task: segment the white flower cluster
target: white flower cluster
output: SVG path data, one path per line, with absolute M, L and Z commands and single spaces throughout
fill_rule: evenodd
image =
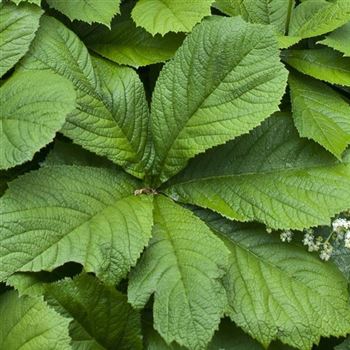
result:
M 317 236 L 316 240 L 313 232 L 310 228 L 309 230 L 307 230 L 302 241 L 304 245 L 308 246 L 308 251 L 310 252 L 319 251 L 323 243 L 323 237 L 321 236 Z
M 329 260 L 331 256 L 333 251 L 333 247 L 332 246 L 329 242 L 325 242 L 323 245 L 323 246 L 322 250 L 320 254 L 320 258 L 325 261 L 327 261 Z
M 293 232 L 292 232 L 289 230 L 281 232 L 280 237 L 281 241 L 284 242 L 291 242 L 293 237 Z

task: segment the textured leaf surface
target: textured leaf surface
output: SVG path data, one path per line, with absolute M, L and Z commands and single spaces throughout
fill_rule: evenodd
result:
M 0 147 L 1 151 L 0 158 L 0 169 L 6 169 L 32 159 L 33 155 L 44 146 L 52 141 L 57 131 L 59 131 L 64 124 L 67 114 L 74 110 L 75 106 L 75 92 L 72 84 L 67 80 L 57 75 L 50 72 L 21 72 L 14 75 L 1 86 L 0 91 Z
M 191 349 L 202 349 L 210 340 L 224 311 L 226 301 L 222 286 L 219 280 L 223 275 L 227 257 L 227 252 L 224 246 L 199 219 L 190 212 L 164 197 L 156 197 L 155 201 L 153 237 L 147 249 L 136 267 L 131 274 L 129 282 L 129 301 L 136 307 L 143 307 L 153 292 L 154 294 L 154 326 L 168 344 L 174 341 Z
M 286 71 L 280 62 L 276 39 L 271 29 L 266 26 L 245 23 L 239 18 L 213 18 L 199 25 L 185 40 L 183 45 L 177 52 L 174 59 L 164 66 L 157 83 L 152 99 L 152 130 L 156 155 L 154 171 L 163 182 L 186 166 L 187 160 L 209 148 L 227 141 L 247 132 L 256 126 L 277 109 L 286 84 Z
M 51 309 L 39 298 L 34 298 L 26 296 L 19 298 L 16 292 L 12 291 L 0 295 L 0 348 L 6 350 L 22 349 L 23 350 L 36 350 L 40 349 L 51 350 L 70 350 L 70 339 L 68 333 L 69 320 L 61 316 Z
M 23 57 L 29 48 L 29 46 L 32 41 L 39 26 L 39 20 L 42 13 L 42 10 L 34 6 L 23 4 L 18 7 L 10 3 L 0 4 L 0 77 L 2 76 L 17 63 L 20 58 Z
M 249 135 L 209 151 L 193 160 L 185 170 L 169 184 L 166 192 L 174 199 L 212 209 L 231 219 L 242 221 L 258 220 L 273 228 L 291 228 L 300 229 L 322 224 L 329 225 L 332 215 L 347 209 L 350 204 L 350 154 L 344 157 L 344 164 L 340 164 L 333 156 L 315 144 L 299 137 L 290 116 L 279 115 L 269 118 L 262 126 L 256 129 Z
M 350 20 L 349 23 L 348 23 L 334 31 L 328 35 L 327 35 L 325 39 L 318 42 L 319 43 L 320 43 L 343 53 L 345 56 L 350 57 Z
M 290 88 L 294 122 L 299 132 L 300 136 L 309 138 L 314 140 L 331 152 L 339 159 L 350 142 L 350 105 L 337 93 L 325 84 L 316 80 L 300 75 L 291 74 L 289 77 L 289 84 Z
M 202 20 L 202 18 L 211 14 L 210 7 L 214 0 L 194 0 L 190 1 L 184 0 L 179 0 L 175 1 L 171 0 L 139 0 L 136 4 L 132 12 L 132 17 L 138 26 L 145 28 L 150 33 L 154 35 L 158 33 L 163 35 L 169 32 L 190 32 L 194 26 L 196 24 Z
M 348 303 L 347 282 L 333 264 L 323 262 L 316 256 L 309 253 L 302 247 L 281 242 L 278 235 L 268 235 L 262 226 L 235 224 L 214 214 L 202 214 L 201 217 L 207 215 L 205 221 L 213 231 L 222 237 L 230 251 L 230 268 L 225 278 L 225 283 L 230 307 L 229 314 L 233 321 L 266 346 L 273 340 L 277 338 L 290 345 L 302 350 L 311 349 L 313 343 L 318 343 L 321 336 L 327 337 L 331 335 L 341 336 L 350 331 L 350 307 Z
M 314 37 L 334 30 L 350 21 L 350 2 L 347 0 L 338 0 L 337 2 L 331 3 L 324 0 L 314 0 L 310 1 L 306 1 L 295 8 L 292 13 L 289 29 L 289 35 L 294 36 L 298 36 L 302 38 Z
M 69 19 L 74 20 L 80 20 L 89 23 L 95 22 L 104 24 L 109 27 L 112 19 L 115 14 L 119 13 L 119 8 L 121 0 L 105 0 L 101 1 L 91 0 L 46 0 L 50 7 L 52 7 L 66 15 Z
M 335 84 L 350 86 L 350 58 L 344 58 L 341 53 L 338 52 L 331 49 L 326 48 L 324 49 L 292 50 L 287 50 L 283 52 L 283 60 L 299 71 L 320 80 Z
M 167 34 L 163 37 L 159 34 L 154 36 L 135 24 L 128 13 L 127 15 L 118 16 L 112 24 L 111 30 L 104 28 L 100 28 L 87 37 L 86 40 L 88 47 L 103 56 L 117 63 L 137 67 L 166 61 L 172 57 L 177 49 L 181 44 L 183 40 L 183 35 L 172 33 Z
M 127 171 L 138 177 L 142 177 L 144 168 L 141 162 L 144 153 L 149 113 L 142 83 L 134 70 L 126 67 L 121 67 L 101 59 L 94 59 L 92 64 L 88 51 L 76 35 L 55 19 L 48 17 L 42 19 L 40 28 L 28 54 L 22 64 L 25 70 L 45 69 L 55 72 L 71 80 L 74 84 L 77 91 L 77 108 L 69 117 L 62 132 L 76 143 L 91 151 L 108 158 L 119 165 L 125 167 Z
M 53 306 L 59 313 L 64 315 L 73 319 L 70 328 L 70 335 L 72 339 L 72 349 L 86 349 L 111 350 L 115 349 L 122 350 L 138 350 L 142 349 L 141 336 L 141 325 L 139 313 L 133 309 L 127 302 L 126 296 L 117 291 L 114 287 L 107 287 L 90 275 L 84 274 L 71 279 L 62 280 L 56 283 L 46 285 L 46 290 L 45 295 L 50 306 Z
M 40 6 L 41 2 L 41 0 L 10 0 L 17 5 L 23 2 L 27 2 L 30 3 Z
M 4 280 L 16 271 L 30 271 L 51 270 L 67 262 L 72 261 L 82 264 L 87 272 L 95 272 L 98 277 L 109 284 L 114 284 L 124 276 L 135 263 L 151 235 L 152 217 L 152 196 L 134 196 L 133 192 L 140 184 L 122 172 L 86 167 L 66 166 L 46 167 L 23 176 L 13 182 L 0 201 L 0 239 L 2 243 L 0 247 L 0 279 Z

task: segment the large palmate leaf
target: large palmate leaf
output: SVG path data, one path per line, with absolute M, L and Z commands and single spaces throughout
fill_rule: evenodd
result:
M 326 38 L 318 42 L 329 47 L 330 47 L 343 53 L 345 56 L 350 57 L 350 20 L 349 23 L 348 23 L 334 31 L 328 35 L 327 34 Z
M 268 120 L 249 135 L 209 151 L 193 160 L 185 170 L 168 185 L 166 192 L 174 199 L 212 209 L 231 219 L 242 221 L 258 220 L 273 228 L 291 228 L 300 229 L 322 224 L 329 225 L 331 216 L 350 207 L 350 153 L 344 157 L 344 163 L 340 164 L 334 157 L 316 144 L 305 139 L 300 139 L 290 116 L 278 114 Z
M 267 235 L 265 228 L 255 224 L 249 225 L 235 224 L 212 213 L 201 212 L 200 216 L 209 226 L 216 233 L 223 239 L 230 251 L 230 268 L 225 278 L 225 284 L 230 308 L 228 312 L 233 321 L 266 347 L 273 339 L 279 339 L 285 343 L 302 350 L 311 349 L 313 343 L 318 343 L 321 336 L 343 336 L 350 331 L 350 307 L 348 300 L 347 282 L 334 265 L 322 262 L 318 257 L 310 254 L 302 247 L 281 242 L 278 235 Z
M 0 279 L 4 280 L 16 271 L 30 271 L 51 270 L 69 261 L 81 263 L 87 271 L 95 272 L 106 283 L 113 284 L 120 280 L 135 263 L 151 235 L 152 217 L 152 196 L 137 196 L 133 194 L 140 184 L 124 173 L 103 169 L 73 166 L 46 167 L 23 176 L 11 183 L 7 191 L 0 201 Z
M 14 75 L 1 86 L 0 91 L 0 147 L 1 151 L 0 158 L 0 169 L 6 169 L 32 159 L 34 154 L 53 139 L 57 131 L 59 131 L 64 124 L 67 114 L 74 110 L 75 106 L 75 92 L 72 84 L 68 80 L 50 72 L 41 72 L 21 72 Z
M 157 83 L 152 99 L 152 130 L 156 156 L 154 164 L 154 174 L 160 174 L 160 181 L 165 181 L 184 167 L 190 158 L 206 149 L 225 142 L 247 132 L 256 126 L 277 109 L 285 88 L 287 72 L 280 62 L 276 39 L 270 27 L 261 25 L 249 24 L 237 18 L 213 18 L 202 23 L 186 39 L 183 45 L 177 52 L 174 59 L 164 66 Z
M 336 92 L 325 84 L 316 80 L 301 75 L 291 74 L 289 80 L 294 121 L 299 133 L 303 137 L 307 137 L 316 141 L 339 158 L 350 142 L 350 105 Z
M 350 86 L 350 58 L 344 58 L 341 53 L 328 48 L 322 49 L 294 50 L 285 50 L 283 53 L 283 60 L 294 68 L 303 73 L 327 82 L 346 86 Z
M 141 325 L 139 313 L 133 309 L 127 302 L 126 296 L 117 291 L 114 287 L 108 287 L 99 282 L 96 278 L 90 275 L 84 274 L 71 279 L 67 279 L 51 284 L 47 284 L 45 288 L 45 295 L 49 305 L 54 307 L 58 312 L 73 319 L 70 328 L 70 335 L 72 339 L 72 350 L 86 349 L 111 350 L 117 349 L 120 350 L 142 350 L 141 335 Z
M 39 26 L 39 20 L 42 13 L 42 10 L 35 6 L 24 4 L 17 7 L 13 4 L 9 3 L 0 4 L 0 77 L 4 75 L 8 70 L 12 68 L 27 51 L 31 42 L 34 38 L 36 32 Z
M 111 31 L 104 27 L 93 31 L 91 34 L 84 38 L 89 48 L 101 55 L 117 63 L 137 67 L 166 61 L 172 57 L 177 49 L 181 44 L 183 40 L 183 34 L 168 33 L 163 38 L 160 34 L 153 36 L 142 28 L 137 26 L 131 18 L 129 12 L 118 17 L 112 23 Z
M 333 3 L 331 3 L 325 0 L 314 0 L 310 1 L 307 1 L 296 7 L 292 13 L 289 29 L 289 35 L 304 38 L 317 36 L 334 30 L 350 21 L 350 2 L 347 0 L 338 0 Z
M 174 1 L 172 0 L 139 0 L 136 4 L 132 12 L 132 17 L 138 26 L 140 26 L 144 28 L 153 35 L 158 33 L 163 35 L 169 32 L 190 32 L 196 23 L 200 22 L 202 18 L 211 14 L 210 7 L 214 0 L 191 0 L 193 1 L 181 0 Z
M 211 338 L 223 314 L 226 303 L 225 297 L 220 280 L 225 271 L 227 252 L 224 246 L 201 221 L 189 211 L 181 207 L 164 197 L 158 196 L 155 201 L 153 237 L 146 251 L 130 277 L 128 294 L 130 302 L 136 307 L 143 307 L 153 292 L 154 294 L 154 326 L 168 344 L 174 341 L 191 349 L 203 349 Z
M 121 0 L 102 0 L 98 1 L 94 0 L 46 0 L 50 7 L 52 7 L 66 15 L 69 19 L 74 20 L 80 20 L 88 23 L 97 22 L 109 26 L 113 17 L 119 12 L 119 8 Z
M 23 69 L 27 70 L 46 69 L 57 73 L 71 80 L 77 91 L 77 109 L 67 117 L 67 121 L 62 132 L 76 143 L 93 152 L 107 157 L 114 162 L 126 168 L 127 171 L 138 177 L 142 177 L 144 169 L 141 160 L 145 151 L 148 120 L 148 108 L 142 84 L 134 70 L 126 67 L 121 67 L 101 59 L 94 59 L 93 64 L 86 48 L 76 35 L 55 19 L 48 17 L 42 17 L 40 28 L 30 50 L 22 63 Z
M 0 348 L 4 350 L 22 349 L 25 350 L 36 350 L 40 349 L 51 350 L 71 350 L 70 339 L 68 333 L 68 327 L 70 320 L 61 316 L 45 304 L 41 298 L 34 298 L 26 296 L 19 298 L 16 292 L 11 291 L 4 294 L 0 295 Z

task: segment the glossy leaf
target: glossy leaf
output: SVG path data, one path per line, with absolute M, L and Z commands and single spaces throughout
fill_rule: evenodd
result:
M 139 308 L 143 307 L 151 295 L 155 292 L 153 309 L 154 319 L 154 326 L 167 343 L 174 341 L 191 349 L 202 349 L 210 340 L 223 314 L 226 303 L 225 296 L 220 280 L 225 272 L 227 253 L 225 247 L 200 220 L 189 211 L 181 207 L 165 197 L 160 196 L 155 199 L 153 238 L 138 264 L 131 274 L 129 284 L 128 297 L 132 305 Z
M 277 114 L 251 133 L 225 145 L 209 151 L 193 160 L 185 170 L 171 181 L 165 188 L 165 192 L 176 200 L 212 209 L 233 220 L 246 221 L 260 221 L 272 228 L 281 229 L 301 229 L 322 224 L 329 225 L 331 216 L 349 208 L 350 184 L 350 154 L 346 153 L 342 165 L 330 154 L 317 145 L 305 139 L 300 139 L 290 116 Z
M 237 18 L 212 18 L 199 26 L 187 37 L 183 45 L 177 52 L 174 59 L 164 66 L 157 83 L 152 99 L 152 132 L 156 156 L 153 171 L 163 182 L 186 166 L 189 159 L 211 147 L 225 142 L 247 132 L 259 124 L 277 109 L 285 87 L 286 71 L 280 62 L 276 39 L 271 29 L 267 26 L 248 24 Z
M 17 7 L 13 4 L 9 3 L 0 4 L 0 78 L 17 63 L 24 55 L 28 50 L 31 43 L 39 26 L 39 21 L 42 11 L 38 7 L 26 4 L 22 4 Z
M 350 142 L 350 104 L 343 99 L 339 94 L 325 84 L 316 80 L 300 75 L 291 74 L 289 77 L 289 83 L 291 94 L 293 117 L 300 136 L 309 138 L 314 140 L 320 144 L 339 158 L 347 147 Z
M 6 169 L 22 163 L 31 160 L 36 152 L 54 139 L 56 132 L 60 130 L 64 123 L 67 115 L 75 109 L 75 99 L 76 95 L 72 83 L 66 79 L 50 72 L 21 72 L 14 75 L 1 86 L 0 91 L 0 103 L 1 107 L 0 114 L 0 169 Z
M 43 168 L 25 175 L 11 183 L 9 188 L 0 200 L 0 239 L 2 243 L 0 247 L 0 279 L 4 280 L 16 271 L 30 271 L 51 270 L 70 261 L 82 264 L 87 272 L 95 272 L 97 276 L 108 284 L 114 284 L 124 277 L 137 260 L 141 252 L 151 236 L 152 216 L 152 196 L 134 196 L 134 192 L 140 185 L 137 181 L 118 171 L 86 167 L 68 166 L 55 166 Z

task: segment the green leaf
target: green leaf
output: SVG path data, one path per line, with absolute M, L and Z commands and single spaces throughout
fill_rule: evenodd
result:
M 118 16 L 112 23 L 111 31 L 104 28 L 99 28 L 86 37 L 85 40 L 89 48 L 101 55 L 117 63 L 138 67 L 166 61 L 174 56 L 176 50 L 181 44 L 183 40 L 183 35 L 172 33 L 166 34 L 163 38 L 160 34 L 153 36 L 141 28 L 136 26 L 132 19 L 127 15 Z
M 345 246 L 340 244 L 337 246 L 333 248 L 335 248 L 332 255 L 332 261 L 337 265 L 338 269 L 342 272 L 344 276 L 350 284 L 350 253 L 349 249 L 344 247 Z
M 143 307 L 153 292 L 154 294 L 154 326 L 167 343 L 174 341 L 191 349 L 202 349 L 210 340 L 224 311 L 226 300 L 220 280 L 225 271 L 227 252 L 224 246 L 201 221 L 189 211 L 181 207 L 161 195 L 155 199 L 153 238 L 137 266 L 130 275 L 128 296 L 132 305 L 139 308 Z
M 316 80 L 298 74 L 290 74 L 289 81 L 294 122 L 299 132 L 300 136 L 309 138 L 314 140 L 331 152 L 340 159 L 342 154 L 345 150 L 350 142 L 350 105 L 336 92 L 325 84 Z
M 230 16 L 236 16 L 240 15 L 240 5 L 239 1 L 241 0 L 216 0 L 212 7 L 214 7 L 221 11 L 223 13 Z
M 42 5 L 41 4 L 41 0 L 10 0 L 17 5 L 23 2 L 26 2 L 34 4 L 38 6 Z
M 17 63 L 21 57 L 23 57 L 28 50 L 31 43 L 39 26 L 39 20 L 43 11 L 37 7 L 25 4 L 23 4 L 17 7 L 13 4 L 8 3 L 4 4 L 0 4 L 0 78 Z
M 6 350 L 22 349 L 25 350 L 36 350 L 40 349 L 51 350 L 70 350 L 70 339 L 68 333 L 68 327 L 70 320 L 63 317 L 47 306 L 48 305 L 39 298 L 34 298 L 26 296 L 19 298 L 16 292 L 12 291 L 0 295 L 0 348 Z
M 330 32 L 350 21 L 350 2 L 347 0 L 338 0 L 337 2 L 331 3 L 324 0 L 313 0 L 311 1 L 306 1 L 295 8 L 292 13 L 289 29 L 289 35 L 294 36 L 298 36 L 302 38 L 307 38 L 316 36 Z
M 1 151 L 0 162 L 0 169 L 6 169 L 32 159 L 33 155 L 44 146 L 53 140 L 57 131 L 59 131 L 64 124 L 67 114 L 74 110 L 75 106 L 75 99 L 76 95 L 72 84 L 68 80 L 50 72 L 21 72 L 14 75 L 1 86 L 0 101 L 1 108 L 0 115 L 0 147 Z
M 221 237 L 230 251 L 230 268 L 225 278 L 225 284 L 230 307 L 228 311 L 229 315 L 233 321 L 266 347 L 275 339 L 279 339 L 283 342 L 302 350 L 311 349 L 313 343 L 319 343 L 320 337 L 343 336 L 350 331 L 350 306 L 348 302 L 347 282 L 333 264 L 323 262 L 316 256 L 309 253 L 302 247 L 296 245 L 283 243 L 277 235 L 267 234 L 265 228 L 254 224 L 250 225 L 236 224 L 210 213 L 199 215 L 216 234 Z
M 141 160 L 145 152 L 147 129 L 149 118 L 149 112 L 143 86 L 136 72 L 130 68 L 118 66 L 112 63 L 97 58 L 93 60 L 93 64 L 86 48 L 76 35 L 55 19 L 48 17 L 43 17 L 40 28 L 28 54 L 22 64 L 24 70 L 50 70 L 64 76 L 72 81 L 77 91 L 77 109 L 69 115 L 62 132 L 76 143 L 93 152 L 106 157 L 124 168 L 134 176 L 143 177 L 144 167 Z
M 0 239 L 2 243 L 0 247 L 0 280 L 4 280 L 16 271 L 30 271 L 51 270 L 70 261 L 82 264 L 87 272 L 95 272 L 98 277 L 109 284 L 114 284 L 124 277 L 137 260 L 141 252 L 151 236 L 152 216 L 152 196 L 136 196 L 132 193 L 141 185 L 124 173 L 105 169 L 71 166 L 57 166 L 43 168 L 25 175 L 11 183 L 5 194 L 0 200 Z
M 348 336 L 344 342 L 343 342 L 339 345 L 335 347 L 335 350 L 350 350 L 350 336 Z
M 164 191 L 176 200 L 212 209 L 233 220 L 246 221 L 260 221 L 272 228 L 280 229 L 301 229 L 322 224 L 329 225 L 331 216 L 349 208 L 350 192 L 350 154 L 346 155 L 342 165 L 334 157 L 317 145 L 305 139 L 300 139 L 290 116 L 277 114 L 266 121 L 249 135 L 209 151 L 193 160 L 185 170 L 170 182 Z
M 175 1 L 171 0 L 139 0 L 136 4 L 132 12 L 132 17 L 137 25 L 144 28 L 153 35 L 158 33 L 163 35 L 169 32 L 190 32 L 194 26 L 202 20 L 202 18 L 211 14 L 210 7 L 214 0 L 194 0 L 190 1 L 184 0 L 179 0 Z
M 119 9 L 121 0 L 105 0 L 101 1 L 91 0 L 46 0 L 50 7 L 54 8 L 67 16 L 71 20 L 80 20 L 89 23 L 95 22 L 97 23 L 101 23 L 109 27 L 112 19 L 115 15 L 119 13 Z
M 279 44 L 279 48 L 282 49 L 288 48 L 293 45 L 294 45 L 300 41 L 301 39 L 300 37 L 284 36 L 278 36 L 277 39 Z
M 158 333 L 153 329 L 153 325 L 149 325 L 144 331 L 144 349 L 147 350 L 185 350 L 187 349 L 179 345 L 174 342 L 170 344 L 167 344 Z
M 285 50 L 283 53 L 283 60 L 291 66 L 301 72 L 317 79 L 325 81 L 333 84 L 337 84 L 346 86 L 350 86 L 350 58 L 344 58 L 341 53 L 327 48 L 321 49 L 293 50 Z
M 226 319 L 221 322 L 219 330 L 215 334 L 207 349 L 208 350 L 263 350 L 262 346 L 258 342 L 254 340 L 233 324 L 233 323 Z
M 287 72 L 279 60 L 279 52 L 273 31 L 267 26 L 246 23 L 239 18 L 214 18 L 199 25 L 185 40 L 183 45 L 177 52 L 174 59 L 164 66 L 157 83 L 152 99 L 152 131 L 156 157 L 154 163 L 154 174 L 159 176 L 163 182 L 186 166 L 189 159 L 211 147 L 225 142 L 247 132 L 259 124 L 277 109 L 285 88 Z
M 142 350 L 141 333 L 141 325 L 139 312 L 135 311 L 127 302 L 126 296 L 117 291 L 114 287 L 105 286 L 94 277 L 85 273 L 72 279 L 65 279 L 58 282 L 46 285 L 45 290 L 45 296 L 50 306 L 52 306 L 61 314 L 73 319 L 70 328 L 70 335 L 72 339 L 72 349 L 97 349 Z
M 319 43 L 327 46 L 343 53 L 344 55 L 345 56 L 350 57 L 350 22 L 334 31 L 328 35 L 327 34 L 326 38 L 318 42 Z

